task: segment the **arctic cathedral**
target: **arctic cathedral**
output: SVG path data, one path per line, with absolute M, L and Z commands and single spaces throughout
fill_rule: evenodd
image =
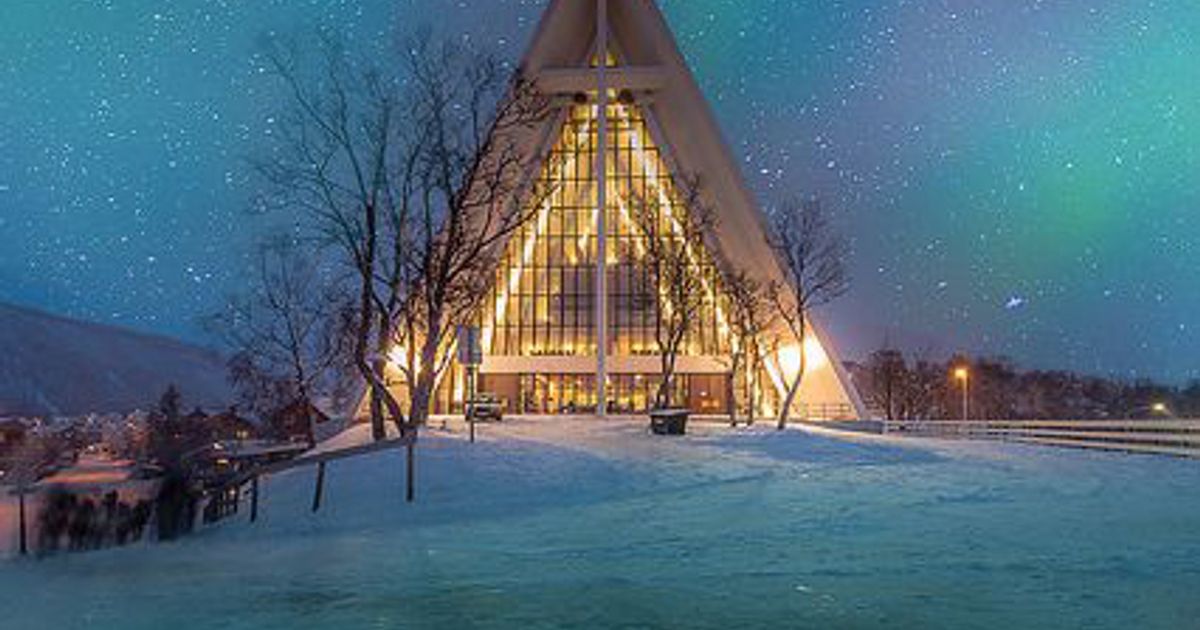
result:
M 758 415 L 776 414 L 803 351 L 806 374 L 792 411 L 794 417 L 823 421 L 862 418 L 864 408 L 828 338 L 815 325 L 800 348 L 780 326 L 760 342 L 765 357 L 757 373 L 732 374 L 727 300 L 722 288 L 722 266 L 730 261 L 765 284 L 785 278 L 768 243 L 761 214 L 662 15 L 653 0 L 551 0 L 523 60 L 523 70 L 556 105 L 552 114 L 529 137 L 527 154 L 538 158 L 529 175 L 542 179 L 526 189 L 552 190 L 547 198 L 513 202 L 538 205 L 531 218 L 508 242 L 478 320 L 483 355 L 476 391 L 494 394 L 511 414 L 616 414 L 642 412 L 653 405 L 661 371 L 655 335 L 656 301 L 645 299 L 651 289 L 643 259 L 646 237 L 631 216 L 630 197 L 651 198 L 674 220 L 685 220 L 690 205 L 681 202 L 685 176 L 702 182 L 699 201 L 714 212 L 714 226 L 693 257 L 705 297 L 693 313 L 677 361 L 673 399 L 698 414 L 727 415 L 736 401 L 755 400 Z M 463 409 L 465 368 L 453 363 L 440 378 L 434 413 L 451 413 Z

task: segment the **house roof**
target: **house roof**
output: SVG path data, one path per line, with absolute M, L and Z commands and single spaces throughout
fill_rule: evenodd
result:
M 270 414 L 273 417 L 279 417 L 283 416 L 290 417 L 296 417 L 305 416 L 309 413 L 314 414 L 316 423 L 322 423 L 331 419 L 321 409 L 311 402 L 300 400 L 296 400 Z

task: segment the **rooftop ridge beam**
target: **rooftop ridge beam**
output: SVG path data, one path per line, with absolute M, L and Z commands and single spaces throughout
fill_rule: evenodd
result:
M 534 80 L 539 90 L 546 94 L 570 94 L 591 92 L 596 89 L 596 71 L 592 68 L 548 68 L 535 73 Z M 667 83 L 667 72 L 663 66 L 614 66 L 606 69 L 606 82 L 609 89 L 648 92 L 661 89 Z

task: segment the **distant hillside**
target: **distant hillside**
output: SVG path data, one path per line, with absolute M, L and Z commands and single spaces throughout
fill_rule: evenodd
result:
M 110 326 L 73 320 L 25 308 L 0 303 L 0 415 L 69 415 L 93 412 L 122 412 L 151 407 L 170 383 L 177 384 L 187 405 L 220 406 L 228 404 L 231 399 L 223 362 L 216 353 L 172 339 L 139 333 Z

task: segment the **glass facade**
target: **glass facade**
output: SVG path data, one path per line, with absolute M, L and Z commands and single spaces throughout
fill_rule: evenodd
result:
M 483 350 L 487 357 L 525 359 L 521 368 L 490 374 L 486 365 L 479 387 L 502 398 L 513 413 L 584 413 L 596 410 L 598 228 L 596 163 L 599 107 L 592 103 L 576 103 L 565 108 L 558 135 L 542 163 L 534 217 L 512 237 L 497 268 L 494 283 L 480 313 Z M 670 170 L 653 136 L 651 123 L 639 105 L 615 95 L 608 109 L 606 241 L 606 287 L 607 351 L 610 367 L 623 358 L 639 358 L 640 373 L 611 368 L 607 383 L 609 408 L 615 413 L 644 411 L 652 405 L 659 382 L 657 329 L 660 300 L 644 263 L 647 238 L 633 217 L 631 204 L 643 203 L 655 213 L 663 235 L 679 234 L 673 226 L 689 219 Z M 705 374 L 677 374 L 674 399 L 697 410 L 724 414 L 728 378 L 714 362 L 729 354 L 717 268 L 704 243 L 691 243 L 697 270 L 703 276 L 704 300 L 692 313 L 679 357 L 711 357 Z M 457 367 L 443 381 L 439 402 L 452 409 L 461 398 L 461 376 Z
M 558 139 L 544 164 L 542 190 L 548 191 L 540 212 L 513 238 L 497 271 L 492 293 L 482 314 L 486 354 L 501 356 L 595 356 L 597 232 L 595 158 L 597 132 L 596 105 L 571 106 Z M 656 356 L 656 305 L 652 282 L 638 254 L 644 250 L 644 236 L 635 224 L 628 207 L 632 199 L 656 198 L 666 221 L 685 220 L 673 182 L 638 106 L 617 103 L 610 106 L 609 135 L 607 233 L 608 355 L 613 356 Z M 684 343 L 684 355 L 718 355 L 724 353 L 716 298 L 718 273 L 702 243 L 697 245 L 697 263 L 707 280 L 710 296 L 696 315 Z
M 495 394 L 510 413 L 540 414 L 559 414 L 592 413 L 596 408 L 595 374 L 528 373 L 519 375 L 487 374 L 481 375 L 480 390 Z M 675 399 L 698 413 L 722 414 L 727 412 L 726 404 L 728 380 L 726 374 L 681 374 L 675 378 Z M 610 400 L 609 411 L 616 414 L 641 412 L 651 407 L 660 381 L 659 375 L 627 374 L 614 374 L 609 376 L 608 385 Z
M 546 195 L 534 217 L 512 239 L 499 266 L 491 294 L 481 314 L 485 355 L 504 357 L 594 357 L 597 353 L 596 317 L 598 232 L 596 160 L 599 106 L 578 103 L 567 110 L 557 140 L 546 157 L 538 188 Z M 664 226 L 689 219 L 670 172 L 639 105 L 615 100 L 609 105 L 606 213 L 608 357 L 655 357 L 658 353 L 656 329 L 658 304 L 652 280 L 643 263 L 646 238 L 631 214 L 630 204 L 650 199 Z M 519 379 L 519 404 L 510 406 L 544 413 L 596 409 L 594 362 L 585 364 L 592 373 L 564 374 L 523 373 Z M 695 243 L 697 268 L 705 276 L 706 298 L 693 317 L 680 354 L 690 356 L 722 356 L 726 353 L 718 295 L 718 272 L 703 243 Z M 609 374 L 610 405 L 616 410 L 637 411 L 648 408 L 660 377 L 653 374 Z M 678 397 L 686 400 L 689 379 L 680 377 Z

